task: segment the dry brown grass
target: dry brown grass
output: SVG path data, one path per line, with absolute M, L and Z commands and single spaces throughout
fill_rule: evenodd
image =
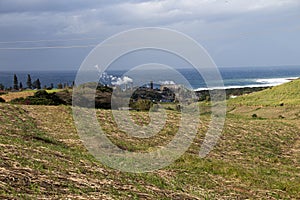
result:
M 73 122 L 71 108 L 66 106 L 17 106 L 5 104 L 0 104 L 0 152 L 0 198 L 9 198 L 30 199 L 34 198 L 75 199 L 216 199 L 300 199 L 300 173 L 299 162 L 300 121 L 295 114 L 297 109 L 293 107 L 280 108 L 276 107 L 254 107 L 232 107 L 228 115 L 222 137 L 215 149 L 204 160 L 198 157 L 199 149 L 209 122 L 210 116 L 206 114 L 201 115 L 202 123 L 199 129 L 199 135 L 186 153 L 169 167 L 150 173 L 137 174 L 125 173 L 104 166 L 93 158 L 86 150 L 80 140 Z M 118 130 L 109 110 L 99 110 L 97 114 L 101 124 L 116 144 L 132 151 L 144 151 L 153 146 L 163 145 L 173 137 L 171 133 L 177 129 L 171 123 L 178 123 L 178 117 L 176 112 L 170 111 L 168 120 L 171 125 L 165 126 L 168 130 L 144 143 L 140 140 L 134 140 Z M 132 112 L 133 119 L 142 124 L 148 121 L 147 113 L 141 112 Z M 280 114 L 283 112 L 292 116 L 284 119 L 273 118 L 272 113 Z M 251 116 L 255 112 L 263 119 L 253 119 Z
M 9 102 L 14 99 L 19 98 L 25 98 L 29 96 L 33 96 L 35 92 L 33 91 L 24 91 L 20 92 L 10 92 L 7 94 L 1 95 L 2 98 L 7 102 Z

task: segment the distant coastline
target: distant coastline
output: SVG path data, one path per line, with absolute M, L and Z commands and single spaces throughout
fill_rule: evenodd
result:
M 243 88 L 266 87 L 270 87 L 282 84 L 298 78 L 300 75 L 300 67 L 290 67 L 258 67 L 224 68 L 220 68 L 220 73 L 223 79 L 224 87 L 222 88 L 208 88 L 200 74 L 194 69 L 178 69 L 178 71 L 186 78 L 193 90 L 198 91 L 217 89 L 232 89 Z M 12 71 L 11 72 L 5 71 L 6 72 L 0 71 L 0 84 L 2 84 L 6 87 L 13 87 L 13 75 L 16 74 L 19 82 L 26 83 L 27 74 L 30 74 L 33 80 L 39 78 L 41 82 L 41 86 L 49 86 L 53 84 L 55 88 L 59 83 L 64 84 L 71 85 L 74 80 L 75 80 L 77 71 Z M 154 83 L 162 85 L 162 84 L 169 83 L 182 84 L 176 81 L 176 77 L 173 77 L 162 69 L 161 73 L 153 71 Z M 102 78 L 100 82 L 104 84 L 110 85 L 127 72 L 124 70 L 112 70 L 107 72 Z M 149 75 L 152 71 L 147 71 L 147 73 L 138 74 L 139 80 L 149 80 Z M 141 82 L 133 77 L 128 78 L 132 78 L 135 86 L 142 86 Z

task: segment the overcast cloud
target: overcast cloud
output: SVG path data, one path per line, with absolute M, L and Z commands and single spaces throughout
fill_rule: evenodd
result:
M 92 0 L 48 0 L 0 0 L 0 70 L 25 69 L 66 69 L 77 69 L 94 45 L 102 41 L 113 34 L 132 28 L 151 26 L 171 28 L 182 32 L 192 37 L 205 47 L 219 66 L 249 66 L 272 65 L 300 65 L 300 59 L 299 55 L 300 49 L 300 27 L 299 23 L 300 15 L 300 0 L 294 0 L 172 0 L 141 1 L 137 0 L 126 1 Z M 55 46 L 71 46 L 75 48 L 61 49 L 33 49 L 37 47 L 52 47 Z M 36 41 L 34 42 L 16 42 L 18 41 Z

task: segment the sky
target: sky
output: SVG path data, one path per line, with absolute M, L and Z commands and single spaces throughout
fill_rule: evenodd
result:
M 79 68 L 84 59 L 95 46 L 109 37 L 122 31 L 135 28 L 150 27 L 159 27 L 172 29 L 183 33 L 191 37 L 204 47 L 218 66 L 229 67 L 260 66 L 273 66 L 300 65 L 300 0 L 169 0 L 155 0 L 151 1 L 143 0 L 22 0 L 0 0 L 0 70 L 75 70 Z M 121 61 L 130 63 L 132 59 L 146 60 L 146 53 L 130 57 Z M 158 63 L 163 58 L 158 56 Z

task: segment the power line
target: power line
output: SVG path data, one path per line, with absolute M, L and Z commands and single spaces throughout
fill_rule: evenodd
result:
M 74 38 L 72 39 L 61 39 L 45 40 L 28 40 L 6 41 L 0 41 L 0 44 L 8 44 L 25 43 L 31 43 L 48 42 L 55 42 L 72 41 L 77 41 L 92 40 L 99 39 L 97 38 Z
M 90 45 L 81 45 L 65 46 L 52 46 L 36 47 L 14 47 L 4 48 L 0 48 L 0 50 L 35 50 L 52 49 L 64 49 L 81 48 L 92 48 L 96 46 L 98 44 L 94 44 Z

